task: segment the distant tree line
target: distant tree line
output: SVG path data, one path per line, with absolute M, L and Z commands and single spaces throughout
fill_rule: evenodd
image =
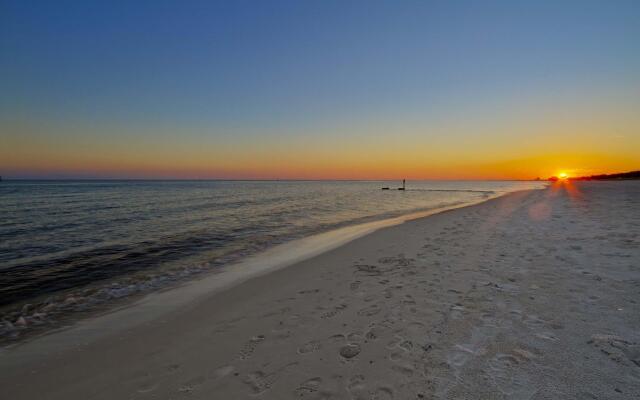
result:
M 610 174 L 590 175 L 592 176 L 574 177 L 569 179 L 576 180 L 636 180 L 640 179 L 640 170 L 637 171 L 634 171 L 622 173 Z

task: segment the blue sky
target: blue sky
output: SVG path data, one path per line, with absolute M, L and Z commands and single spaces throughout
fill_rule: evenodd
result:
M 42 134 L 54 136 L 67 125 L 115 126 L 139 138 L 152 140 L 159 127 L 171 127 L 193 141 L 271 140 L 278 135 L 335 135 L 341 128 L 381 122 L 393 124 L 408 121 L 424 125 L 465 115 L 489 115 L 496 118 L 529 105 L 565 98 L 569 101 L 602 92 L 616 92 L 637 86 L 640 68 L 640 1 L 350 1 L 245 1 L 223 2 L 166 1 L 110 2 L 78 1 L 43 2 L 3 0 L 0 6 L 0 107 L 0 122 L 49 124 L 58 127 Z M 104 129 L 85 129 L 84 136 L 108 135 Z

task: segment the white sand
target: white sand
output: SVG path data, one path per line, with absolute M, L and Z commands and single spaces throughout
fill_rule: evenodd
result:
M 385 228 L 313 258 L 223 291 L 186 303 L 122 330 L 109 330 L 100 335 L 72 336 L 73 329 L 50 335 L 0 352 L 0 397 L 8 399 L 233 399 L 256 398 L 279 399 L 414 399 L 418 398 L 519 399 L 632 399 L 640 395 L 640 182 L 585 182 L 568 191 L 562 187 L 513 194 L 478 205 Z M 101 319 L 118 325 L 119 312 Z

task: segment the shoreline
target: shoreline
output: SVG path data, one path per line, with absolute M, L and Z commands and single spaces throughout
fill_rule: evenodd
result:
M 640 224 L 640 185 L 584 184 L 575 191 L 554 188 L 521 192 L 381 229 L 331 250 L 191 302 L 158 318 L 88 341 L 78 339 L 65 349 L 46 336 L 0 353 L 0 383 L 12 399 L 36 398 L 46 391 L 49 399 L 176 398 L 299 398 L 336 399 L 347 398 L 627 398 L 639 388 L 640 374 L 635 353 L 640 343 L 640 300 L 637 295 Z
M 163 314 L 173 311 L 203 297 L 227 290 L 248 280 L 253 279 L 317 256 L 381 229 L 432 216 L 441 213 L 477 205 L 516 193 L 537 190 L 546 190 L 542 188 L 518 190 L 505 193 L 497 193 L 476 201 L 450 205 L 352 225 L 345 226 L 282 243 L 248 256 L 224 266 L 152 291 L 136 294 L 100 305 L 94 310 L 85 311 L 74 318 L 74 312 L 63 316 L 63 323 L 52 328 L 39 330 L 14 339 L 10 339 L 0 346 L 0 357 L 2 352 L 51 335 L 69 335 L 69 337 L 56 342 L 56 347 L 79 340 L 84 342 L 98 338 L 159 317 Z

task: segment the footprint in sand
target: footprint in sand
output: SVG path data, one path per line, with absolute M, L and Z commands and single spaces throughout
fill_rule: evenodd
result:
M 409 340 L 404 340 L 398 344 L 398 348 L 399 347 L 406 352 L 411 352 L 409 351 L 413 350 L 413 343 Z
M 347 308 L 347 304 L 340 304 L 332 309 L 332 310 L 326 312 L 320 315 L 321 320 L 322 319 L 326 319 L 331 318 L 335 316 L 342 311 Z
M 359 344 L 355 343 L 349 343 L 349 344 L 342 346 L 339 351 L 340 356 L 347 360 L 357 356 L 361 351 L 361 347 Z
M 426 329 L 424 324 L 423 323 L 414 321 L 407 324 L 407 330 L 410 334 L 415 335 L 423 334 L 424 333 Z
M 355 265 L 356 271 L 353 273 L 357 276 L 361 277 L 378 276 L 382 274 L 382 272 L 377 266 L 373 265 Z
M 320 289 L 310 289 L 306 290 L 303 290 L 298 292 L 298 294 L 310 294 L 319 293 L 320 291 Z
M 139 393 L 143 393 L 141 394 L 148 393 L 149 393 L 157 389 L 158 387 L 158 383 L 152 382 L 154 383 L 150 383 L 142 385 L 137 391 Z
M 402 254 L 397 255 L 399 256 L 393 257 L 388 257 L 380 258 L 378 261 L 383 264 L 393 264 L 396 266 L 411 266 L 415 261 L 415 260 L 411 258 L 407 258 Z
M 343 334 L 336 334 L 329 337 L 329 339 L 334 343 L 341 343 L 346 341 L 346 336 Z
M 602 334 L 594 334 L 587 343 L 598 349 L 610 359 L 615 362 L 625 365 L 633 365 L 640 368 L 640 344 L 630 341 L 618 336 Z
M 263 393 L 271 388 L 277 379 L 277 375 L 273 373 L 269 374 L 262 371 L 255 371 L 247 375 L 243 381 L 250 389 L 252 394 L 257 395 Z
M 254 337 L 243 346 L 239 353 L 239 358 L 243 360 L 250 358 L 253 354 L 257 346 L 265 339 L 265 335 L 259 335 Z
M 205 382 L 205 377 L 203 376 L 199 376 L 194 378 L 193 378 L 183 383 L 177 390 L 179 392 L 186 393 L 190 393 L 194 391 Z
M 410 378 L 413 376 L 414 372 L 414 368 L 408 365 L 395 365 L 391 367 L 393 371 L 405 377 L 406 378 Z
M 366 391 L 365 379 L 363 375 L 358 374 L 352 377 L 348 380 L 347 387 L 348 392 L 355 398 L 361 398 L 365 395 Z
M 524 316 L 522 320 L 523 324 L 532 329 L 536 330 L 546 326 L 550 323 L 549 322 L 538 317 L 535 315 L 529 314 Z
M 364 308 L 358 311 L 357 314 L 361 316 L 372 316 L 377 314 L 382 310 L 379 306 L 374 304 L 374 305 Z
M 182 386 L 178 388 L 177 391 L 181 393 L 190 393 L 194 391 L 194 388 L 190 386 Z
M 306 354 L 311 353 L 317 351 L 321 348 L 321 346 L 320 342 L 313 340 L 315 341 L 310 341 L 306 343 L 300 347 L 297 350 L 299 354 Z
M 315 377 L 302 382 L 294 391 L 294 393 L 299 396 L 303 396 L 306 394 L 314 393 L 319 390 L 323 380 L 319 377 Z
M 387 343 L 387 349 L 393 349 L 397 347 L 400 343 L 404 341 L 404 339 L 403 338 L 399 336 L 395 336 L 394 339 L 393 339 Z
M 411 295 L 405 295 L 402 301 L 402 304 L 407 305 L 415 305 L 416 303 L 414 299 Z
M 247 374 L 243 381 L 250 389 L 251 393 L 254 395 L 259 395 L 271 389 L 278 379 L 281 373 L 297 365 L 299 363 L 289 363 L 271 373 L 260 370 Z
M 377 340 L 382 334 L 384 330 L 383 328 L 376 326 L 372 326 L 365 334 L 365 339 L 370 341 Z
M 374 301 L 378 299 L 378 295 L 376 294 L 372 294 L 367 296 L 362 299 L 366 302 L 369 302 Z

